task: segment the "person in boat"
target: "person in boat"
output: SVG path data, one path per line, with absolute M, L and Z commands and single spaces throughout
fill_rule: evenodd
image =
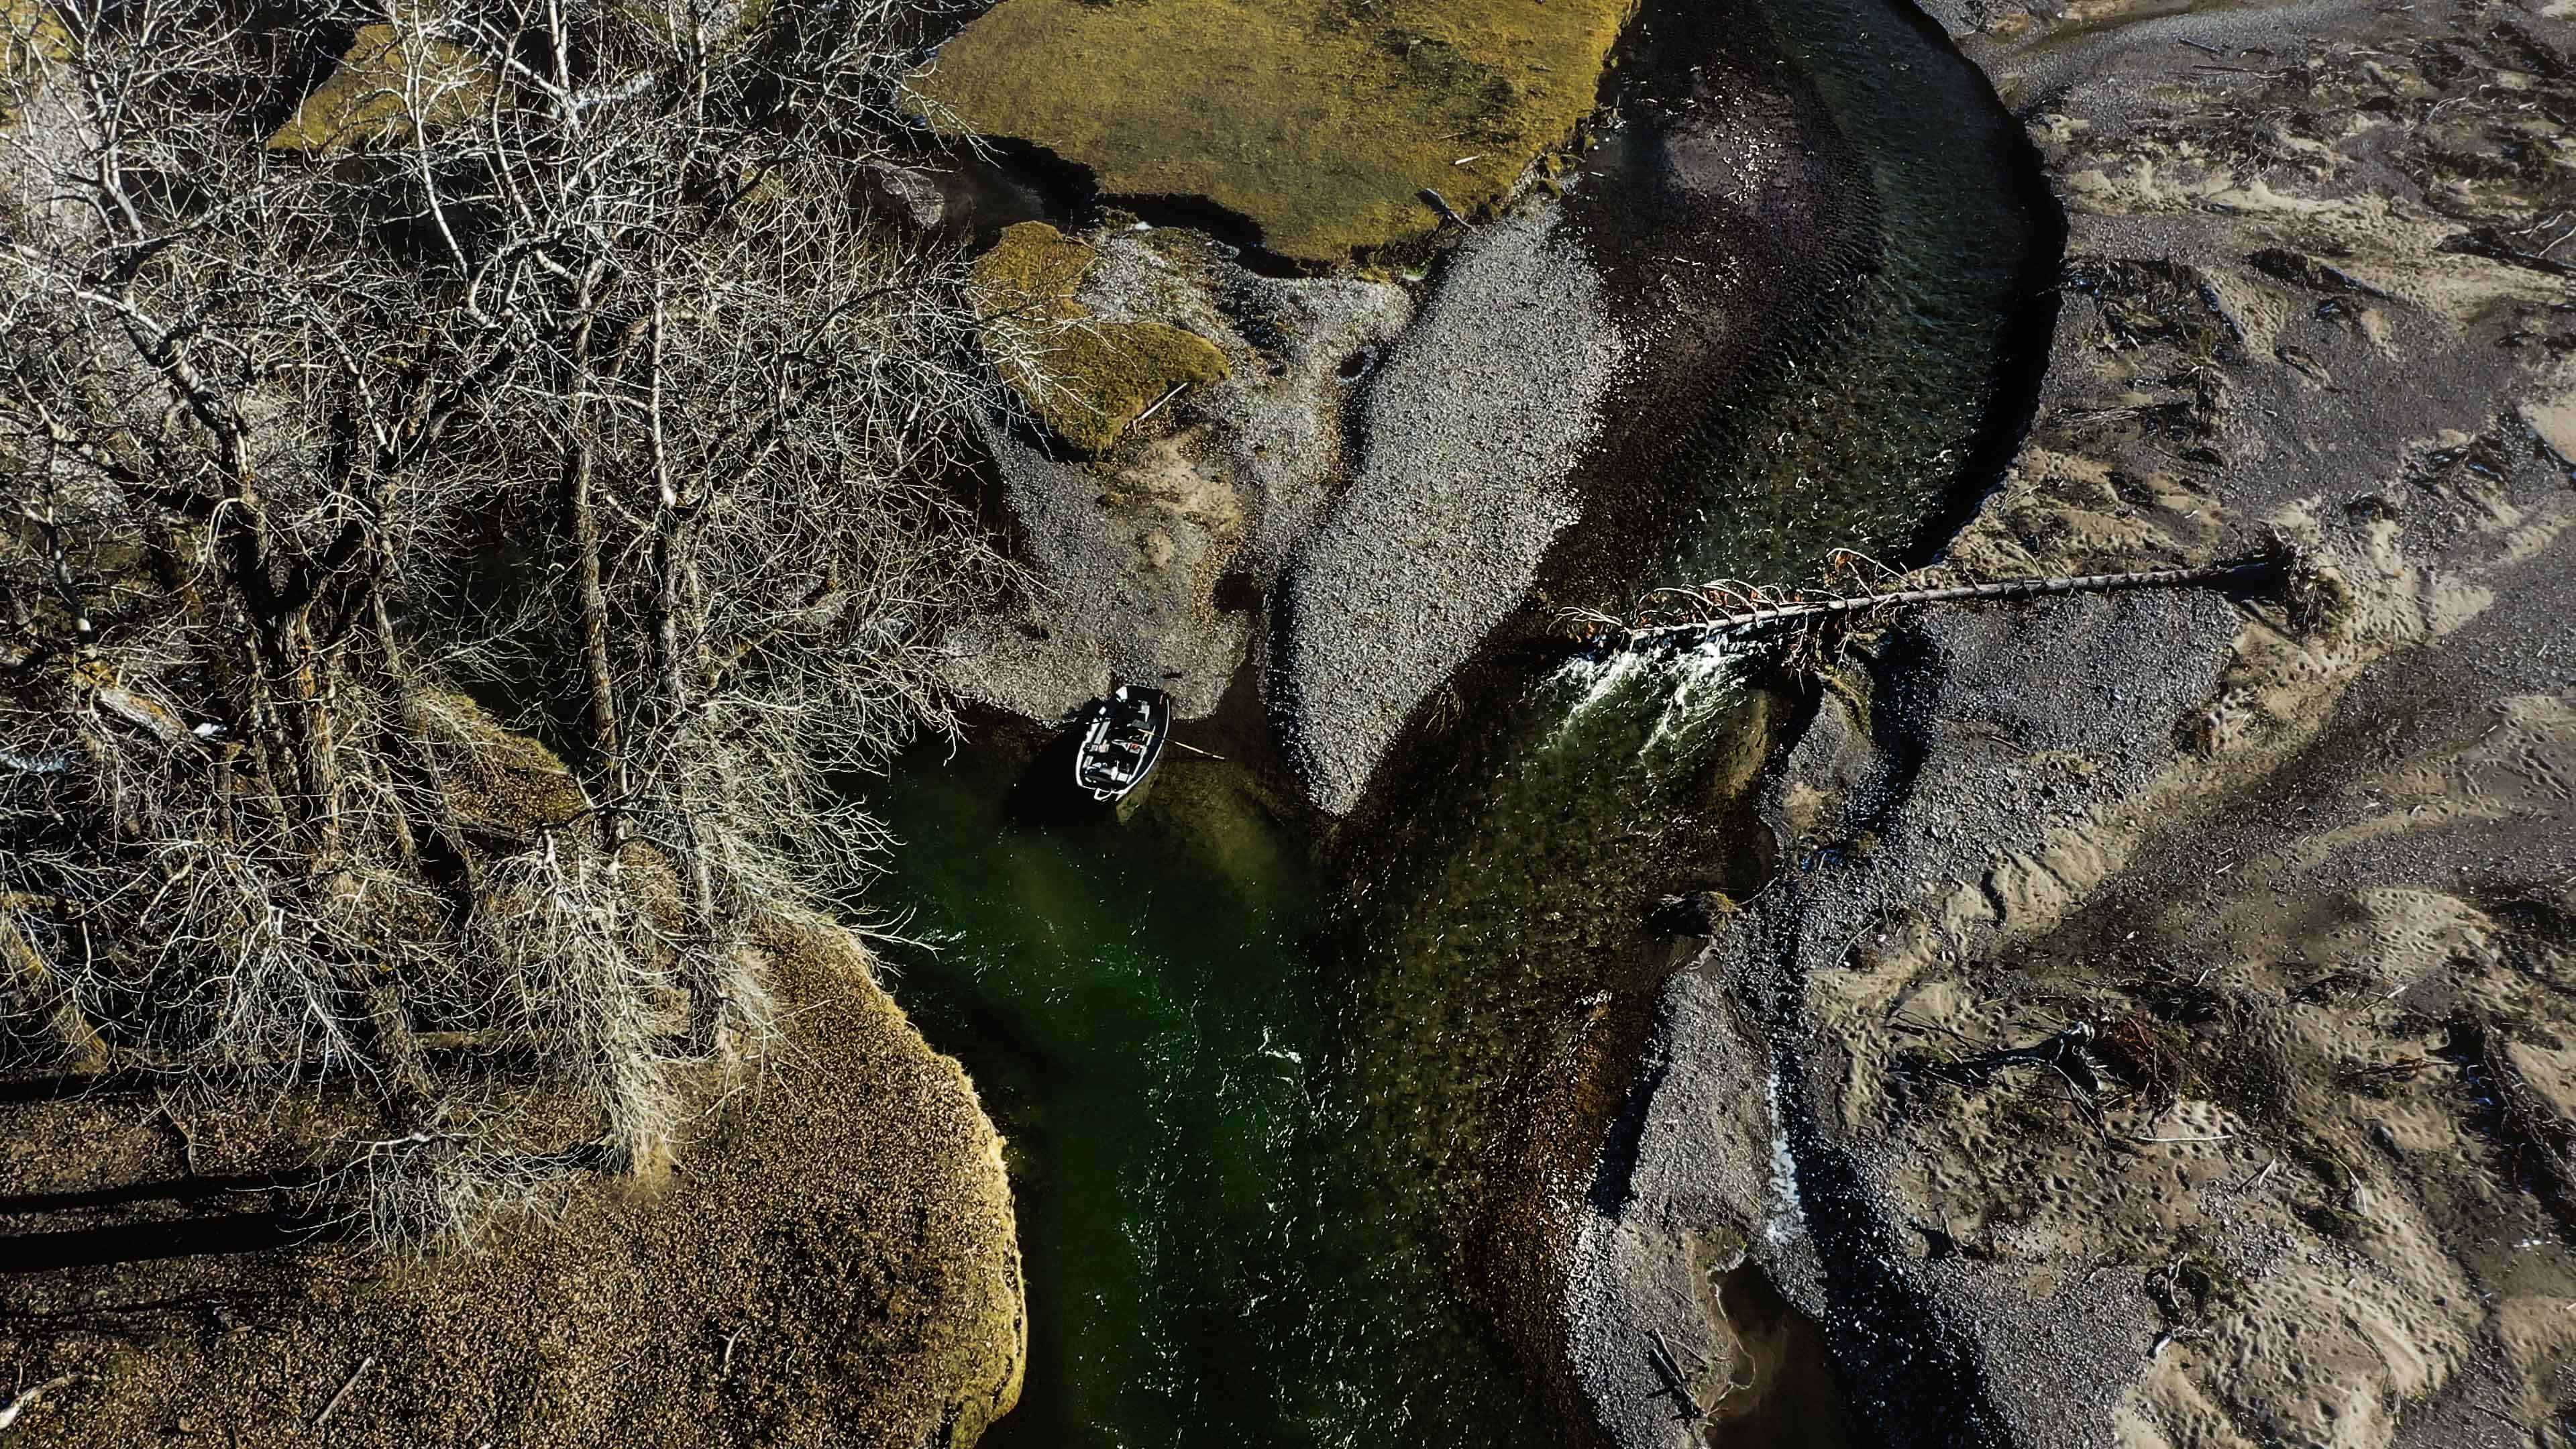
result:
M 1148 688 L 1120 684 L 1086 708 L 1087 722 L 1078 749 L 1076 783 L 1104 801 L 1122 795 L 1140 783 L 1153 765 L 1162 743 L 1163 702 L 1159 693 Z

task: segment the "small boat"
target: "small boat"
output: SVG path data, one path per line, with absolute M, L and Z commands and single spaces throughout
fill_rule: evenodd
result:
M 1087 704 L 1076 720 L 1080 733 L 1074 761 L 1075 787 L 1096 802 L 1118 804 L 1135 794 L 1155 767 L 1167 741 L 1171 719 L 1170 701 L 1161 690 L 1139 685 L 1119 685 L 1110 695 Z

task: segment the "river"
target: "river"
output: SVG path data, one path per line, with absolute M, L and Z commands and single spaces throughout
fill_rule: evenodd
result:
M 1026 803 L 1036 741 L 998 728 L 953 755 L 929 746 L 903 760 L 873 801 L 904 844 L 871 898 L 892 930 L 938 947 L 889 946 L 895 991 L 933 1042 L 964 1061 L 1010 1142 L 1032 1312 L 1032 1353 L 1022 1405 L 987 1437 L 992 1445 L 1555 1445 L 1562 1431 L 1504 1341 L 1543 1232 L 1514 1218 L 1550 1166 L 1578 1168 L 1630 1063 L 1627 1042 L 1678 947 L 1648 921 L 1657 897 L 1687 889 L 1753 890 L 1774 854 L 1729 794 L 1758 755 L 1780 704 L 1738 660 L 1698 655 L 1664 665 L 1489 663 L 1463 717 L 1403 758 L 1403 789 L 1378 788 L 1358 839 L 1325 840 L 1260 765 L 1175 752 L 1128 823 L 1059 819 Z M 1605 441 L 1606 458 L 1648 457 L 1649 496 L 1667 501 L 1617 587 L 1719 575 L 1798 579 L 1838 544 L 1900 557 L 1930 549 L 1994 470 L 2029 407 L 2058 237 L 2017 132 L 1978 78 L 1902 0 L 1772 0 L 1736 17 L 1769 27 L 1729 49 L 1785 63 L 1866 186 L 1875 244 L 1840 293 L 1744 367 Z M 1617 187 L 1644 185 L 1643 132 L 1611 135 L 1576 184 L 1574 212 L 1625 218 Z M 1650 9 L 1631 70 L 1648 86 L 1700 20 L 1680 1 Z M 1829 1402 L 1807 1403 L 1743 1437 L 1768 1446 L 1836 1442 Z M 1181 735 L 1239 757 L 1251 728 Z

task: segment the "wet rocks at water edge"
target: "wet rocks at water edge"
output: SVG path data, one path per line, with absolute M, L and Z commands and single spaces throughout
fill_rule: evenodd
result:
M 1647 914 L 1649 928 L 1679 936 L 1705 939 L 1715 936 L 1723 923 L 1735 913 L 1736 905 L 1721 892 L 1702 890 L 1667 895 L 1658 899 Z

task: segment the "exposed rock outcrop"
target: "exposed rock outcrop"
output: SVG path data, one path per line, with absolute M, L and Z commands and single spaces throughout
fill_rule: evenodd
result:
M 324 156 L 360 150 L 380 144 L 408 142 L 415 128 L 448 125 L 474 117 L 489 100 L 494 86 L 490 72 L 459 46 L 386 24 L 360 26 L 338 63 L 267 140 L 269 149 Z
M 1035 585 L 1025 615 L 984 617 L 957 631 L 955 681 L 971 697 L 1033 719 L 1054 720 L 1118 680 L 1161 684 L 1184 718 L 1209 714 L 1256 642 L 1262 608 L 1292 554 L 1346 478 L 1343 414 L 1353 383 L 1413 314 L 1409 294 L 1394 284 L 1353 279 L 1278 280 L 1247 270 L 1225 246 L 1193 231 L 1118 229 L 1085 238 L 1083 264 L 1066 297 L 1094 328 L 1157 327 L 1189 338 L 1221 362 L 1219 375 L 1185 389 L 1113 433 L 1093 459 L 994 420 L 984 429 L 1021 558 Z M 1034 224 L 1008 235 L 1055 234 Z
M 1201 199 L 1251 223 L 1270 252 L 1315 264 L 1435 230 L 1446 212 L 1473 215 L 1509 196 L 1541 149 L 1561 144 L 1594 104 L 1596 82 L 1633 0 L 1436 0 L 1386 12 L 1325 0 L 1246 5 L 1229 0 L 1140 0 L 1111 7 L 1084 0 L 1003 0 L 948 43 L 912 84 L 944 124 L 1028 142 L 1089 169 L 1110 196 Z
M 1095 265 L 1096 251 L 1042 222 L 1026 222 L 1008 228 L 973 266 L 986 349 L 1027 406 L 1055 439 L 1086 458 L 1104 454 L 1141 415 L 1186 388 L 1218 381 L 1230 372 L 1228 360 L 1214 345 L 1189 330 L 1156 320 L 1102 320 L 1074 296 Z

